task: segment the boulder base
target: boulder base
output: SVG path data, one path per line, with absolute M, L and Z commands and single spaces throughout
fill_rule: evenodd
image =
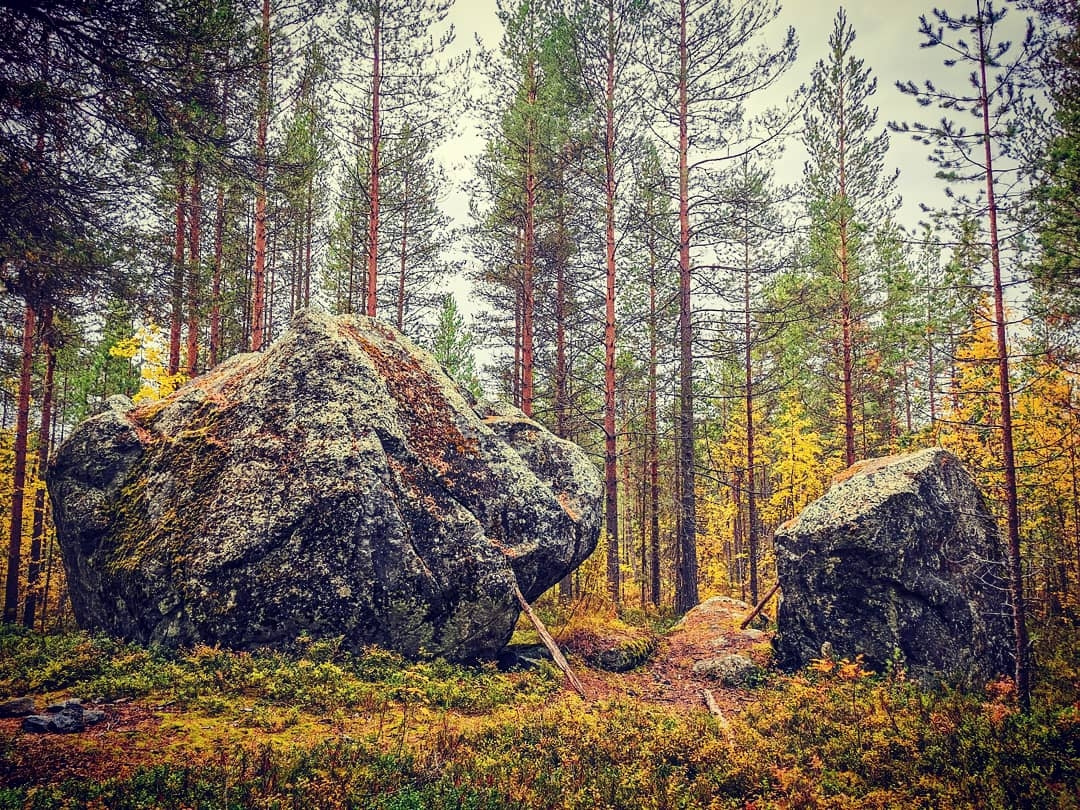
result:
M 783 596 L 778 615 L 777 656 L 782 667 L 800 668 L 821 655 L 823 644 L 840 658 L 864 655 L 868 667 L 881 671 L 893 660 L 923 679 L 979 680 L 1011 671 L 1013 639 L 1004 550 L 997 527 L 972 479 L 955 457 L 939 448 L 859 463 L 839 476 L 827 493 L 776 532 L 777 569 Z
M 112 398 L 109 410 L 83 423 L 62 446 L 47 475 L 76 618 L 85 627 L 144 642 L 176 645 L 200 642 L 238 648 L 290 644 L 300 635 L 343 638 L 346 649 L 376 643 L 411 655 L 439 655 L 455 660 L 493 656 L 507 643 L 518 615 L 514 584 L 533 600 L 581 563 L 594 549 L 599 532 L 602 482 L 585 453 L 511 408 L 476 403 L 446 376 L 433 358 L 399 333 L 370 319 L 307 311 L 265 353 L 238 355 L 163 400 L 135 408 L 125 398 Z

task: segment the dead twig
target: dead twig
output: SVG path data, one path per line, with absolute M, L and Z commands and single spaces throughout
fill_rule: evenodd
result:
M 563 672 L 573 689 L 583 698 L 588 699 L 585 689 L 570 667 L 560 649 L 540 619 L 536 615 L 515 582 L 514 589 L 515 595 L 527 617 L 540 637 L 545 646 L 551 654 L 556 666 Z

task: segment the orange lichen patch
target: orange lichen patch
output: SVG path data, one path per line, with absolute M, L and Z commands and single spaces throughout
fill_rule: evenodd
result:
M 840 483 L 849 479 L 859 474 L 871 474 L 895 462 L 902 455 L 891 455 L 883 457 L 863 460 L 857 462 L 847 469 L 836 474 L 832 480 L 832 484 Z
M 373 361 L 389 392 L 398 405 L 398 416 L 406 429 L 409 446 L 441 476 L 449 473 L 456 458 L 477 456 L 479 449 L 477 439 L 464 436 L 450 416 L 452 412 L 440 388 L 414 358 L 403 351 L 391 358 L 378 346 L 366 338 L 352 324 L 342 324 L 339 328 L 355 339 Z
M 337 324 L 338 333 L 347 336 L 359 343 L 363 342 L 363 337 L 357 327 L 352 323 L 340 319 Z
M 560 505 L 569 518 L 576 523 L 580 521 L 580 513 L 573 508 L 570 495 L 564 491 L 558 494 L 557 499 Z
M 136 434 L 141 444 L 146 445 L 153 443 L 158 437 L 155 433 L 143 426 L 144 425 L 135 419 L 131 419 L 132 428 Z

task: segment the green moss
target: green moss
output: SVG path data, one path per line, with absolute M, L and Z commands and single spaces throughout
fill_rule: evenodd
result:
M 845 674 L 843 668 L 772 679 L 721 725 L 701 707 L 628 699 L 620 688 L 617 697 L 584 702 L 561 690 L 558 672 L 502 674 L 489 667 L 462 667 L 441 662 L 408 663 L 398 654 L 373 648 L 354 656 L 332 646 L 301 645 L 300 653 L 235 653 L 208 647 L 165 654 L 82 634 L 41 637 L 21 628 L 0 626 L 0 695 L 61 688 L 81 696 L 133 694 L 135 709 L 169 706 L 156 725 L 141 726 L 136 738 L 123 724 L 77 739 L 29 739 L 14 732 L 0 743 L 0 807 L 136 807 L 519 808 L 682 808 L 805 807 L 1076 808 L 1080 773 L 1080 726 L 1076 706 L 1076 631 L 1053 640 L 1063 648 L 1060 661 L 1038 673 L 1034 711 L 1020 714 L 1008 681 L 997 682 L 982 695 L 948 690 L 927 691 L 904 679 Z
M 228 458 L 227 447 L 217 438 L 212 425 L 195 430 L 184 430 L 174 438 L 157 438 L 133 469 L 112 505 L 112 541 L 107 560 L 108 570 L 115 574 L 132 573 L 140 570 L 151 557 L 161 559 L 172 568 L 184 565 L 188 539 L 198 534 L 207 514 L 202 500 L 211 495 Z M 150 519 L 148 486 L 151 476 L 170 475 L 175 487 L 182 493 L 176 505 L 154 521 Z

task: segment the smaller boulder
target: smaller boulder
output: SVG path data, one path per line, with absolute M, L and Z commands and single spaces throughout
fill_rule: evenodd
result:
M 591 662 L 600 669 L 611 672 L 618 673 L 626 672 L 636 668 L 647 662 L 657 648 L 657 639 L 650 637 L 643 637 L 628 640 L 599 651 L 593 658 Z
M 775 536 L 777 571 L 783 595 L 778 614 L 777 658 L 782 668 L 795 669 L 808 665 L 827 644 L 837 657 L 853 659 L 862 654 L 868 668 L 881 671 L 897 659 L 910 673 L 925 680 L 979 681 L 1011 671 L 1013 638 L 1008 599 L 1004 545 L 981 493 L 958 459 L 938 447 L 908 454 L 865 461 L 840 474 L 824 496 L 808 505 L 798 517 L 778 529 Z
M 36 704 L 34 698 L 27 696 L 23 696 L 0 702 L 0 718 L 5 718 L 22 717 L 36 713 Z
M 24 731 L 32 733 L 80 733 L 90 726 L 102 721 L 106 715 L 102 710 L 85 709 L 81 699 L 74 698 L 49 705 L 45 714 L 26 716 L 21 727 Z
M 750 686 L 760 676 L 761 670 L 753 661 L 744 656 L 732 654 L 696 661 L 692 669 L 695 674 L 707 676 L 716 680 L 726 687 L 733 688 Z

